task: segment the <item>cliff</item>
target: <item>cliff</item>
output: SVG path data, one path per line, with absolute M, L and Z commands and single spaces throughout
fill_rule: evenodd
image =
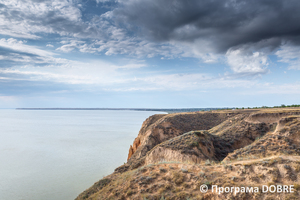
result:
M 76 199 L 180 199 L 285 199 L 300 199 L 300 155 L 300 109 L 264 109 L 262 110 L 252 110 L 216 111 L 159 115 L 150 116 L 144 123 L 138 135 L 129 149 L 128 162 L 116 169 L 114 173 L 104 178 L 79 195 Z M 294 185 L 295 193 L 236 193 L 220 193 L 213 192 L 201 193 L 198 188 L 203 184 L 224 187 L 244 186 L 261 187 L 265 185 Z
M 128 161 L 134 160 L 143 157 L 150 150 L 155 146 L 160 143 L 169 139 L 183 134 L 184 133 L 194 130 L 207 130 L 219 124 L 229 118 L 233 116 L 238 114 L 239 112 L 228 111 L 224 112 L 210 111 L 212 112 L 185 113 L 181 113 L 164 115 L 155 115 L 150 117 L 144 122 L 140 131 L 132 146 L 130 146 L 128 157 Z M 131 159 L 129 158 L 134 157 Z

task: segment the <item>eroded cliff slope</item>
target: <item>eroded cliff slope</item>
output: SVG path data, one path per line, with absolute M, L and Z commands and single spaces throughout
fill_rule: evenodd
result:
M 144 122 L 140 131 L 137 137 L 134 141 L 132 146 L 130 146 L 128 157 L 128 161 L 134 160 L 145 156 L 148 151 L 158 144 L 169 139 L 183 134 L 184 133 L 194 130 L 207 130 L 219 124 L 229 118 L 240 113 L 241 112 L 227 111 L 212 111 L 210 112 L 200 112 L 186 113 L 182 113 L 163 115 L 154 115 L 150 117 Z

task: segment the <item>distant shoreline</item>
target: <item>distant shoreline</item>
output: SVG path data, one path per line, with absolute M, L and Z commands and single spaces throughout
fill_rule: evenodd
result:
M 157 111 L 171 113 L 189 112 L 202 111 L 206 111 L 220 109 L 218 108 L 176 108 L 172 109 L 148 108 L 16 108 L 16 110 L 121 110 L 140 111 Z

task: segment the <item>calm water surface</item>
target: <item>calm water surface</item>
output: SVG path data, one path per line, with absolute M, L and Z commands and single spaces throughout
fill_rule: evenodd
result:
M 0 200 L 64 200 L 73 199 L 80 193 L 89 187 L 104 176 L 112 173 L 115 168 L 126 162 L 129 146 L 137 135 L 143 121 L 148 117 L 159 112 L 141 111 L 111 111 L 89 110 L 91 111 L 75 110 L 0 110 Z

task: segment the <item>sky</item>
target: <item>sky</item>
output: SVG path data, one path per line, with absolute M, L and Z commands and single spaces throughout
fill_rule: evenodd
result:
M 221 0 L 191 0 L 187 1 L 177 0 L 23 0 L 0 0 L 0 108 L 76 107 L 87 108 L 194 108 L 217 107 L 246 107 L 300 104 L 300 0 Z

